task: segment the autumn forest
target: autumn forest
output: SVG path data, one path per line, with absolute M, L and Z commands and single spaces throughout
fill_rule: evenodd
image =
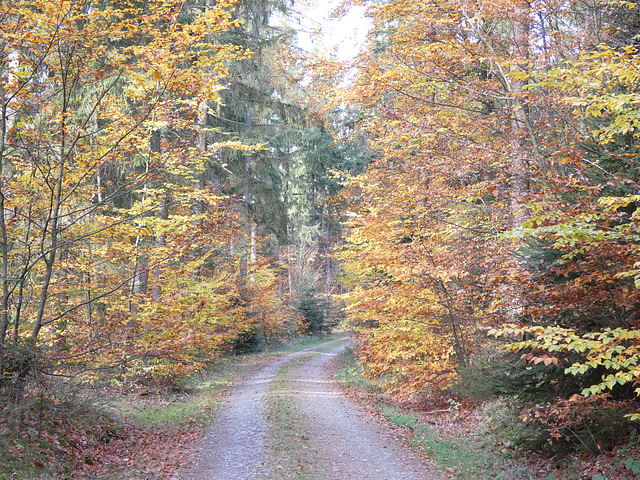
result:
M 640 471 L 637 426 L 640 412 L 640 183 L 640 5 L 624 0 L 347 0 L 335 8 L 335 18 L 356 7 L 368 18 L 367 42 L 356 56 L 345 61 L 319 43 L 311 51 L 296 41 L 305 13 L 294 0 L 57 0 L 3 0 L 0 11 L 0 454 L 22 459 L 15 437 L 42 438 L 34 424 L 40 402 L 55 403 L 59 384 L 84 390 L 137 386 L 168 391 L 206 372 L 220 358 L 238 358 L 294 338 L 340 331 L 350 332 L 360 374 L 395 401 L 431 410 L 454 404 L 463 415 L 501 400 L 514 424 L 527 425 L 506 447 L 558 460 L 573 456 L 604 458 L 630 478 Z M 0 467 L 0 478 L 13 478 Z

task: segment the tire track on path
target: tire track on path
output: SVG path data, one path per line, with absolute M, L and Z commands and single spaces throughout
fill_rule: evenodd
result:
M 305 417 L 312 430 L 310 449 L 314 458 L 318 459 L 319 465 L 314 465 L 312 478 L 326 480 L 343 480 L 347 479 L 362 480 L 441 480 L 445 478 L 442 474 L 432 471 L 408 448 L 398 442 L 389 430 L 374 422 L 370 415 L 355 406 L 343 393 L 332 377 L 330 371 L 330 363 L 346 345 L 342 345 L 330 350 L 319 352 L 303 363 L 291 369 L 289 379 L 294 400 Z
M 282 357 L 269 363 L 239 382 L 229 393 L 217 411 L 215 420 L 197 450 L 189 478 L 196 480 L 258 480 L 275 478 L 274 473 L 269 466 L 267 452 L 267 436 L 271 428 L 266 416 L 266 400 L 269 390 L 269 385 L 279 370 L 292 360 L 322 346 L 316 345 Z
M 295 359 L 300 359 L 291 366 L 285 380 L 286 390 L 277 394 L 290 396 L 296 405 L 300 420 L 310 432 L 308 459 L 314 465 L 292 478 L 311 478 L 321 480 L 443 480 L 445 475 L 432 471 L 409 449 L 398 442 L 389 431 L 374 422 L 369 415 L 356 407 L 343 393 L 330 375 L 330 363 L 349 342 L 345 339 L 339 346 L 331 347 L 337 340 L 310 347 L 274 360 L 243 379 L 232 389 L 219 409 L 209 432 L 197 448 L 193 466 L 183 478 L 198 480 L 257 480 L 291 478 L 291 472 L 286 474 L 278 469 L 279 462 L 291 460 L 276 457 L 270 448 L 277 439 L 277 433 L 266 416 L 271 383 L 280 370 Z

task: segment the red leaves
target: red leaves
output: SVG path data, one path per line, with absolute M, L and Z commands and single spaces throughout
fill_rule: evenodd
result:
M 547 366 L 552 365 L 558 365 L 560 361 L 558 357 L 554 356 L 550 356 L 546 354 L 536 354 L 532 353 L 522 354 L 520 358 L 526 361 L 534 363 L 536 365 L 541 363 Z
M 591 396 L 587 398 L 576 394 L 567 399 L 555 398 L 553 402 L 545 405 L 539 405 L 524 410 L 522 416 L 523 420 L 538 423 L 546 426 L 550 435 L 549 442 L 566 441 L 580 441 L 574 430 L 591 422 L 605 421 L 606 415 L 613 414 L 608 409 L 614 410 L 621 407 L 621 403 L 613 401 L 608 395 Z M 600 445 L 596 444 L 596 448 L 600 449 Z

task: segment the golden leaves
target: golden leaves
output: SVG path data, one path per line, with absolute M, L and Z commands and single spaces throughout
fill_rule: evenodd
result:
M 274 299 L 274 283 L 264 263 L 254 266 L 255 288 L 239 292 L 240 236 L 236 205 L 208 186 L 195 182 L 211 155 L 223 148 L 253 152 L 265 147 L 243 145 L 237 142 L 219 142 L 204 153 L 191 146 L 201 103 L 217 100 L 229 63 L 250 55 L 235 45 L 217 45 L 209 41 L 214 33 L 237 24 L 228 10 L 235 2 L 222 1 L 208 7 L 205 13 L 193 9 L 193 21 L 184 24 L 176 19 L 188 6 L 175 0 L 153 0 L 143 5 L 126 1 L 111 5 L 47 0 L 18 0 L 9 4 L 0 21 L 0 42 L 10 54 L 0 60 L 1 102 L 11 118 L 1 153 L 4 165 L 2 186 L 9 250 L 3 260 L 13 284 L 7 302 L 23 316 L 15 320 L 19 337 L 41 320 L 34 341 L 57 355 L 61 369 L 76 364 L 100 368 L 121 364 L 125 374 L 163 375 L 182 374 L 200 367 L 203 357 L 216 355 L 224 344 L 256 324 L 249 310 L 261 308 L 272 332 L 277 330 L 281 305 Z M 38 299 L 44 307 L 38 312 Z

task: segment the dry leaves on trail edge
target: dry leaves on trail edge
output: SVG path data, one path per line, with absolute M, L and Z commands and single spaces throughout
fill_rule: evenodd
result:
M 186 464 L 186 446 L 196 442 L 202 434 L 197 430 L 181 431 L 170 433 L 162 433 L 152 432 L 138 427 L 126 426 L 120 433 L 119 438 L 114 439 L 107 444 L 100 444 L 84 450 L 83 463 L 78 465 L 71 478 L 75 479 L 94 478 L 113 478 L 112 475 L 123 475 L 128 480 L 165 479 L 170 477 Z
M 23 471 L 27 475 L 35 468 L 32 475 L 69 480 L 99 479 L 158 480 L 170 477 L 185 464 L 187 448 L 201 437 L 201 431 L 196 424 L 190 424 L 177 431 L 165 432 L 155 432 L 130 422 L 114 422 L 110 416 L 89 411 L 85 411 L 78 407 L 72 408 L 67 404 L 48 397 L 48 409 L 41 409 L 0 405 L 0 451 L 4 447 L 5 456 L 1 459 L 4 474 L 11 476 Z M 13 419 L 14 424 L 10 425 L 7 419 Z

